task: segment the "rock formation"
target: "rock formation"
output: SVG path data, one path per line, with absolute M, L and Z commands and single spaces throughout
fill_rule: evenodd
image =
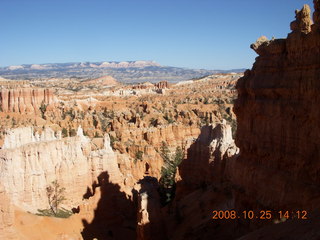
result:
M 32 127 L 20 127 L 22 128 L 9 129 L 6 131 L 5 136 L 4 143 L 2 147 L 2 149 L 18 148 L 26 144 L 37 142 L 50 141 L 61 139 L 61 132 L 56 133 L 50 128 L 45 128 L 42 132 L 42 133 L 35 132 L 34 128 Z
M 18 89 L 0 89 L 0 107 L 3 112 L 15 112 L 19 113 L 32 112 L 38 111 L 42 104 L 48 105 L 54 102 L 54 97 L 52 89 L 41 89 L 23 88 Z
M 145 177 L 145 178 L 139 181 L 137 186 L 134 188 L 138 190 L 138 203 L 137 226 L 137 239 L 141 240 L 156 239 L 162 240 L 163 239 L 167 239 L 164 226 L 163 220 L 161 213 L 160 199 L 157 190 L 158 184 L 156 178 L 149 177 Z
M 313 18 L 314 24 L 312 27 L 314 31 L 315 31 L 319 30 L 320 22 L 320 2 L 318 0 L 314 0 L 314 10 L 315 10 L 313 14 Z
M 291 25 L 292 33 L 289 34 L 287 39 L 278 39 L 269 41 L 265 39 L 251 46 L 258 55 L 252 69 L 246 71 L 245 76 L 238 81 L 237 87 L 239 95 L 235 105 L 235 112 L 237 116 L 238 128 L 236 142 L 241 152 L 240 157 L 229 166 L 231 179 L 238 187 L 239 191 L 236 191 L 236 202 L 238 209 L 253 209 L 257 208 L 282 210 L 301 209 L 312 211 L 320 207 L 320 161 L 319 113 L 320 97 L 320 60 L 319 56 L 320 48 L 319 15 L 320 11 L 319 6 L 320 1 L 315 0 L 314 24 L 311 29 L 310 8 L 305 4 L 301 11 L 296 11 L 296 20 Z
M 155 86 L 156 88 L 161 89 L 169 88 L 169 83 L 166 81 L 162 81 L 155 84 Z
M 52 136 L 50 138 L 40 137 L 39 141 L 25 142 L 21 141 L 13 142 L 11 145 L 5 140 L 7 144 L 5 149 L 0 150 L 0 181 L 3 186 L 4 190 L 15 206 L 25 210 L 33 211 L 48 208 L 48 200 L 46 194 L 46 187 L 53 181 L 57 180 L 61 186 L 66 188 L 66 195 L 67 201 L 64 203 L 70 208 L 78 206 L 81 202 L 83 194 L 86 190 L 87 186 L 91 186 L 99 174 L 108 169 L 112 180 L 116 174 L 119 182 L 123 179 L 119 179 L 120 174 L 117 164 L 116 157 L 110 146 L 110 141 L 108 135 L 104 139 L 104 146 L 101 150 L 91 151 L 89 139 L 83 135 L 79 128 L 77 136 L 63 139 L 57 139 Z M 10 132 L 9 137 L 12 141 L 14 133 L 17 133 L 16 138 L 23 136 L 27 139 L 34 140 L 35 136 L 32 129 L 24 128 Z M 48 132 L 53 133 L 46 129 L 44 133 Z
M 294 32 L 301 32 L 307 34 L 311 31 L 312 20 L 310 19 L 311 11 L 309 5 L 305 4 L 301 10 L 296 10 L 296 20 L 290 23 L 290 29 Z
M 202 186 L 209 185 L 214 182 L 219 182 L 224 173 L 224 167 L 226 159 L 238 154 L 239 150 L 236 146 L 232 137 L 231 127 L 224 122 L 219 124 L 206 126 L 202 127 L 201 132 L 198 138 L 188 149 L 187 157 L 179 167 L 179 172 L 181 176 L 181 182 L 178 183 L 178 197 L 184 195 L 188 192 L 193 191 Z

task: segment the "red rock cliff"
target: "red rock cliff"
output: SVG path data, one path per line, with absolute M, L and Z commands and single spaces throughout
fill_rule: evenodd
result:
M 320 0 L 315 0 L 314 25 L 310 17 L 310 8 L 305 4 L 301 11 L 296 11 L 296 20 L 291 23 L 291 32 L 286 39 L 280 39 L 268 41 L 264 36 L 251 46 L 259 55 L 251 70 L 247 70 L 244 77 L 237 82 L 238 98 L 234 109 L 237 116 L 238 128 L 236 143 L 240 150 L 240 156 L 233 164 L 230 176 L 237 185 L 239 190 L 236 199 L 236 203 L 239 208 L 268 208 L 284 210 L 297 209 L 315 209 L 320 207 L 320 123 L 320 60 L 319 56 L 320 48 Z
M 3 112 L 20 112 L 20 113 L 37 111 L 41 105 L 43 103 L 47 105 L 53 102 L 54 98 L 53 93 L 51 89 L 41 89 L 23 88 L 18 89 L 0 89 L 0 106 Z

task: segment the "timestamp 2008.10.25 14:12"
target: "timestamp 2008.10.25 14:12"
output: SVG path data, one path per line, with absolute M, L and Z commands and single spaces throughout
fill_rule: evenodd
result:
M 256 219 L 264 220 L 279 219 L 297 219 L 306 220 L 308 214 L 306 210 L 288 211 L 290 210 L 280 211 L 262 210 L 257 212 L 252 210 L 246 211 L 242 211 L 238 212 L 234 210 L 226 210 L 224 211 L 220 210 L 215 210 L 211 213 L 213 213 L 212 219 L 220 220 L 225 219 L 251 219 L 249 220 Z

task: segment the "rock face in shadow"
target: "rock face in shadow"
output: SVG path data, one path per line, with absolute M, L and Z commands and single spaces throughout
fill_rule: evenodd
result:
M 188 150 L 186 159 L 179 165 L 179 173 L 181 177 L 181 181 L 178 182 L 177 191 L 177 196 L 178 198 L 197 189 L 202 188 L 215 182 L 220 182 L 224 174 L 226 159 L 238 153 L 239 150 L 236 146 L 232 137 L 231 126 L 224 123 L 218 123 L 220 124 L 203 126 L 200 134 L 196 141 L 192 144 Z
M 137 230 L 137 239 L 142 240 L 149 240 L 154 239 L 163 240 L 167 239 L 164 223 L 165 219 L 164 220 L 161 213 L 161 209 L 160 198 L 157 190 L 158 188 L 158 182 L 156 178 L 148 176 L 146 176 L 137 183 L 140 184 L 136 187 L 139 189 L 137 196 L 138 201 Z
M 320 226 L 319 217 L 320 217 L 319 212 L 310 218 L 302 221 L 300 219 L 296 219 L 279 224 L 264 227 L 258 230 L 248 234 L 238 239 L 239 240 L 253 240 L 257 239 L 262 240 L 280 240 L 284 239 L 297 240 L 308 240 L 313 239 L 317 240 L 320 238 L 320 234 L 319 230 Z
M 236 143 L 240 150 L 240 157 L 229 165 L 229 175 L 240 191 L 236 191 L 236 204 L 239 209 L 249 208 L 253 209 L 257 208 L 287 210 L 296 209 L 313 210 L 320 207 L 320 123 L 320 61 L 319 54 L 320 50 L 319 1 L 315 0 L 314 25 L 311 26 L 310 11 L 309 6 L 305 5 L 301 11 L 296 11 L 296 20 L 290 24 L 292 30 L 287 39 L 271 40 L 261 39 L 251 46 L 256 51 L 258 55 L 252 69 L 245 72 L 245 76 L 237 82 L 238 97 L 234 109 L 237 116 L 238 128 L 236 139 Z
M 101 240 L 116 239 L 136 239 L 136 208 L 132 200 L 125 193 L 121 191 L 121 187 L 116 183 L 111 182 L 108 172 L 102 172 L 98 178 L 98 184 L 92 189 L 95 193 L 97 186 L 100 192 L 100 198 L 97 204 L 92 221 L 88 222 L 86 218 L 83 219 L 83 227 L 82 236 L 84 240 L 101 239 Z

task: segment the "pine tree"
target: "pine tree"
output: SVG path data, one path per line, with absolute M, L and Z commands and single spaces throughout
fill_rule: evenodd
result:
M 159 186 L 160 184 L 159 191 L 160 195 L 162 204 L 165 205 L 169 203 L 173 198 L 175 194 L 175 178 L 178 166 L 182 162 L 184 155 L 184 153 L 181 147 L 177 147 L 173 156 L 172 155 L 166 143 L 164 142 L 163 142 L 160 150 L 161 150 L 160 154 L 164 161 L 164 165 L 161 170 L 161 177 L 159 181 Z
M 62 202 L 66 200 L 65 195 L 64 197 L 65 188 L 61 188 L 60 185 L 57 180 L 56 180 L 52 182 L 51 185 L 46 188 L 47 195 L 50 208 L 53 214 L 55 215 L 58 213 L 58 209 Z

